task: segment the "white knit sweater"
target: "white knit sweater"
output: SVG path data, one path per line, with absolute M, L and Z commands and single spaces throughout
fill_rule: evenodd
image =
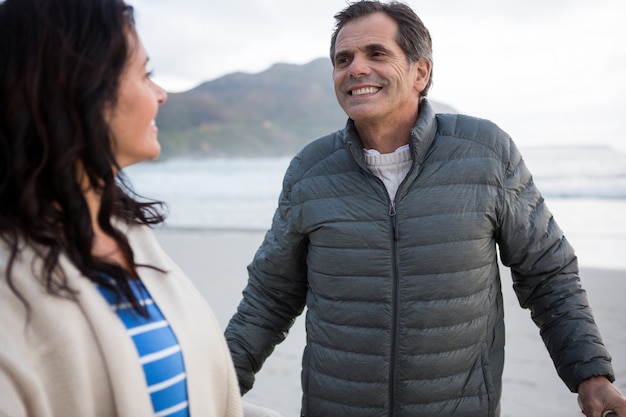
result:
M 409 144 L 402 146 L 392 153 L 382 154 L 375 150 L 369 149 L 364 149 L 365 153 L 364 155 L 367 166 L 376 176 L 382 180 L 388 192 L 390 198 L 393 203 L 399 186 L 410 170 L 412 163 Z
M 53 296 L 47 293 L 43 285 L 33 277 L 32 267 L 40 265 L 31 248 L 24 248 L 13 267 L 14 284 L 32 308 L 29 322 L 24 307 L 7 285 L 5 274 L 8 252 L 5 244 L 0 242 L 0 416 L 23 417 L 29 416 L 48 417 L 123 416 L 148 417 L 154 414 L 142 367 L 137 356 L 137 351 L 125 327 L 92 282 L 82 276 L 64 256 L 60 259 L 71 286 L 79 292 L 75 301 Z M 182 350 L 186 368 L 191 416 L 242 417 L 240 393 L 230 355 L 218 323 L 205 300 L 187 277 L 165 253 L 147 227 L 132 226 L 126 232 L 138 263 L 152 265 L 166 272 L 144 267 L 138 269 L 143 282 L 175 332 Z

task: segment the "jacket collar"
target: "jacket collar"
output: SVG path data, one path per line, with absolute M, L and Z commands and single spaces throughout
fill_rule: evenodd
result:
M 409 144 L 412 152 L 413 164 L 413 174 L 418 171 L 414 168 L 421 165 L 434 139 L 437 129 L 436 116 L 432 107 L 426 98 L 422 98 L 419 105 L 419 115 L 414 127 L 410 130 Z M 346 126 L 342 131 L 344 144 L 349 150 L 355 160 L 362 168 L 366 168 L 362 142 L 352 119 L 348 119 Z

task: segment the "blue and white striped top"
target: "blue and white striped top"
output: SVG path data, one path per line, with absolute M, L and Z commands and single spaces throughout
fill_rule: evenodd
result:
M 129 282 L 134 293 L 150 314 L 147 318 L 140 315 L 135 311 L 130 303 L 117 304 L 117 295 L 112 291 L 99 285 L 98 290 L 108 302 L 127 328 L 127 333 L 132 339 L 136 347 L 140 362 L 143 368 L 154 411 L 156 417 L 189 417 L 189 412 L 186 376 L 181 348 L 169 324 L 141 281 L 136 280 Z

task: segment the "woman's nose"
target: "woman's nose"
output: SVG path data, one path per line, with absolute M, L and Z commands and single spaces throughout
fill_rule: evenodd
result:
M 156 95 L 158 103 L 161 104 L 165 103 L 167 99 L 167 94 L 165 90 L 163 88 L 156 84 L 154 84 L 154 85 L 156 89 Z

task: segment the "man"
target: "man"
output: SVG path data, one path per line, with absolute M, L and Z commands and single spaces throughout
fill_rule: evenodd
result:
M 225 332 L 244 393 L 252 387 L 254 376 L 306 305 L 307 345 L 302 359 L 303 417 L 377 416 L 499 416 L 504 350 L 503 308 L 498 265 L 498 249 L 503 263 L 511 268 L 515 290 L 522 306 L 530 309 L 562 379 L 582 400 L 586 415 L 596 417 L 609 408 L 626 417 L 626 400 L 611 383 L 614 378 L 610 362 L 579 281 L 576 256 L 548 210 L 514 144 L 505 133 L 489 121 L 458 115 L 435 115 L 425 97 L 431 84 L 432 63 L 430 34 L 408 5 L 360 0 L 336 15 L 337 25 L 330 46 L 336 97 L 349 118 L 346 128 L 310 143 L 294 158 L 287 171 L 274 221 L 249 268 L 249 281 L 238 309 Z

